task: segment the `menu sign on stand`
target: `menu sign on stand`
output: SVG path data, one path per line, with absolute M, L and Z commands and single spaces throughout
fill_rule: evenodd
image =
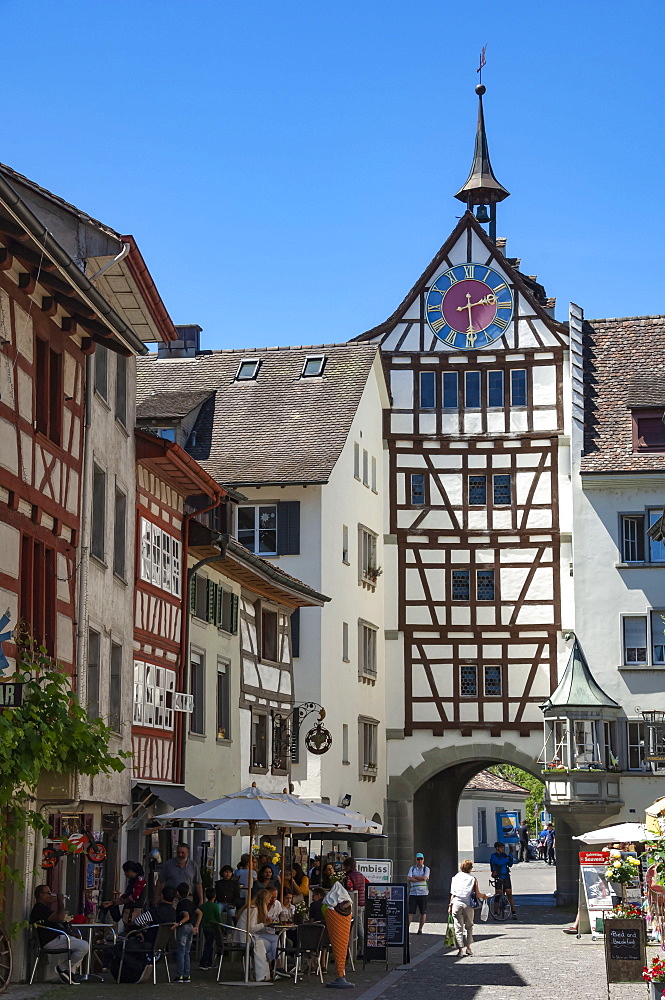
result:
M 642 972 L 646 964 L 646 927 L 645 920 L 640 918 L 613 918 L 605 921 L 605 951 L 607 983 L 643 982 Z
M 605 873 L 609 858 L 609 852 L 605 851 L 587 852 L 579 852 L 580 870 L 579 905 L 580 915 L 579 933 L 586 933 L 591 932 L 594 937 L 602 933 L 603 911 L 611 910 L 614 904 L 612 890 Z
M 388 961 L 388 948 L 401 948 L 403 953 L 402 961 L 406 964 L 410 961 L 408 929 L 407 885 L 398 883 L 371 884 L 366 887 L 365 926 L 365 946 L 364 951 L 365 961 L 378 960 Z

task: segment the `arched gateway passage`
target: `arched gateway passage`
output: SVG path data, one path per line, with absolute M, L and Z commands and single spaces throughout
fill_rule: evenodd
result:
M 498 745 L 490 741 L 443 747 L 435 747 L 424 753 L 418 766 L 408 768 L 399 776 L 390 777 L 388 805 L 388 850 L 395 860 L 399 875 L 404 875 L 416 851 L 423 851 L 432 869 L 431 893 L 441 897 L 447 893 L 451 878 L 457 869 L 458 849 L 457 826 L 457 812 L 460 796 L 467 783 L 481 770 L 500 763 L 513 765 L 537 776 L 539 771 L 534 755 L 509 744 Z

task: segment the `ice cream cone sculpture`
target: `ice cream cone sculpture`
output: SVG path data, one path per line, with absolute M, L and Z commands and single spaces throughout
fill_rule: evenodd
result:
M 333 908 L 329 907 L 325 909 L 324 915 L 338 976 L 341 980 L 345 978 L 345 968 L 348 949 L 352 917 L 351 915 L 344 915 L 338 912 Z

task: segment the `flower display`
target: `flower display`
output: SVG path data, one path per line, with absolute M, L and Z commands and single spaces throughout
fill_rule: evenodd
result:
M 605 914 L 605 919 L 618 918 L 628 919 L 633 918 L 644 918 L 645 916 L 640 905 L 626 902 L 617 904 L 610 912 Z
M 625 884 L 630 882 L 638 876 L 640 865 L 639 859 L 632 857 L 621 858 L 621 851 L 611 851 L 609 863 L 605 870 L 606 877 L 611 881 L 616 883 Z
M 665 958 L 656 957 L 652 959 L 651 967 L 645 966 L 642 973 L 643 979 L 647 982 L 665 982 Z

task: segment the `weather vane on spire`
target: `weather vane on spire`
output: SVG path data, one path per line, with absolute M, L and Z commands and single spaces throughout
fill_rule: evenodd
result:
M 479 65 L 476 72 L 480 74 L 479 79 L 479 83 L 482 84 L 482 70 L 486 63 L 486 56 L 485 56 L 487 45 L 484 45 L 480 53 L 479 61 Z

